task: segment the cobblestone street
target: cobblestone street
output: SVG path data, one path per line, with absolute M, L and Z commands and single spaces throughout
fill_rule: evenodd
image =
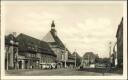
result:
M 39 70 L 12 70 L 6 71 L 6 75 L 9 76 L 104 76 L 102 75 L 107 76 L 114 76 L 119 75 L 121 74 L 109 73 L 103 73 L 105 74 L 101 73 L 91 72 L 84 71 L 80 71 L 73 69 L 59 69 L 47 70 L 43 70 L 37 69 Z

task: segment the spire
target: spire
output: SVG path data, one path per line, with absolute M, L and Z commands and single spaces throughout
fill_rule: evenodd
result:
M 57 33 L 55 29 L 55 24 L 53 19 L 51 26 L 51 29 L 52 35 L 53 33 L 56 37 Z
M 53 20 L 51 25 L 51 29 L 55 29 L 55 27 L 54 20 Z

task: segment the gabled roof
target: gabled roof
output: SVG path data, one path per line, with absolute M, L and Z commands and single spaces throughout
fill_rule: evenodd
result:
M 55 32 L 57 32 L 52 30 L 50 32 L 52 36 L 57 44 L 61 49 L 65 49 L 65 47 L 61 40 L 60 39 L 56 34 Z
M 21 35 L 20 33 L 17 37 L 17 39 L 19 43 L 19 51 L 22 52 L 27 52 L 25 51 L 36 53 L 34 52 L 39 52 L 43 54 L 48 54 L 49 55 L 56 56 L 49 46 L 48 43 L 45 42 L 37 39 L 29 36 L 21 33 Z
M 77 58 L 81 58 L 77 52 L 73 52 L 72 55 L 74 58 L 76 55 Z
M 74 58 L 68 49 L 65 47 L 63 43 L 57 35 L 56 35 L 54 30 L 51 30 L 50 32 L 55 41 L 55 42 L 58 46 L 60 48 L 64 50 L 66 48 L 66 49 L 68 52 L 68 58 L 73 59 L 74 59 Z
M 88 58 L 93 59 L 97 58 L 97 55 L 92 52 L 86 52 L 83 56 L 83 58 Z
M 48 33 L 43 39 L 43 41 L 45 41 L 49 43 L 51 43 L 51 45 L 58 45 L 56 46 L 62 49 L 65 49 L 65 46 L 64 45 L 57 35 L 55 33 L 57 32 L 54 30 L 52 30 L 49 32 Z
M 49 43 L 51 44 L 49 45 L 57 45 L 56 48 L 59 48 L 65 50 L 65 47 L 63 43 L 58 36 L 57 37 L 56 31 L 57 30 L 53 29 L 49 32 L 48 33 L 43 39 L 45 41 Z M 74 58 L 68 49 L 66 47 L 66 49 L 68 52 L 68 58 L 73 59 L 74 59 Z
M 52 32 L 48 32 L 44 38 L 43 36 L 43 41 L 50 42 L 52 43 L 55 42 L 55 41 L 51 33 Z

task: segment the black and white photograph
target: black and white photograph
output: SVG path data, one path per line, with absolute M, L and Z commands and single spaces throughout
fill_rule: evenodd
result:
M 126 79 L 127 75 L 127 19 L 125 10 L 126 8 L 126 1 L 2 1 L 1 10 L 2 10 L 1 15 L 1 57 L 1 75 L 2 79 L 48 79 L 58 79 L 56 78 L 63 79 L 94 79 L 98 78 L 107 79 L 107 78 L 114 79 Z

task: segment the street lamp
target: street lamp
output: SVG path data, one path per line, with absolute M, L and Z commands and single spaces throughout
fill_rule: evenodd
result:
M 111 69 L 111 46 L 112 42 L 110 40 L 109 45 L 109 50 L 110 48 L 109 53 L 109 69 Z
M 18 69 L 18 48 L 16 48 L 15 59 L 16 63 L 15 64 L 15 68 Z M 15 43 L 18 47 L 19 43 L 19 42 L 15 42 Z
M 113 43 L 109 42 L 109 47 L 110 49 L 109 54 L 109 58 L 111 58 L 111 44 Z
M 12 65 L 10 66 L 14 68 L 14 56 L 13 58 L 14 54 L 14 46 L 13 48 L 14 44 L 14 41 L 12 40 L 10 40 L 10 43 L 12 47 L 12 51 L 11 56 L 12 59 L 10 60 Z M 10 56 L 9 55 L 9 57 L 10 57 Z
M 66 57 L 67 53 L 66 46 L 65 44 L 65 52 L 64 50 L 65 56 L 65 69 L 67 67 L 66 64 L 66 59 L 67 55 Z
M 6 67 L 7 65 L 7 71 L 9 68 L 9 60 L 10 62 L 9 57 L 10 57 L 9 54 L 9 48 L 8 51 L 6 55 L 7 55 L 7 63 Z M 12 46 L 14 42 L 13 41 L 13 40 L 10 40 L 9 42 Z M 13 45 L 12 48 L 13 49 Z M 12 51 L 13 54 L 13 50 Z M 9 47 L 9 46 L 8 45 L 8 47 Z
M 76 48 L 75 50 L 75 69 L 76 67 Z
M 14 62 L 12 63 L 14 63 L 13 67 L 16 69 L 18 69 L 18 48 L 14 47 L 14 45 L 17 46 L 19 45 L 19 42 L 15 41 L 16 39 L 16 32 L 13 32 L 12 34 L 14 38 L 13 37 L 11 41 L 10 39 L 10 42 L 12 46 L 12 53 L 14 57 Z
M 66 57 L 67 51 L 65 51 L 65 69 L 67 67 L 66 62 Z

